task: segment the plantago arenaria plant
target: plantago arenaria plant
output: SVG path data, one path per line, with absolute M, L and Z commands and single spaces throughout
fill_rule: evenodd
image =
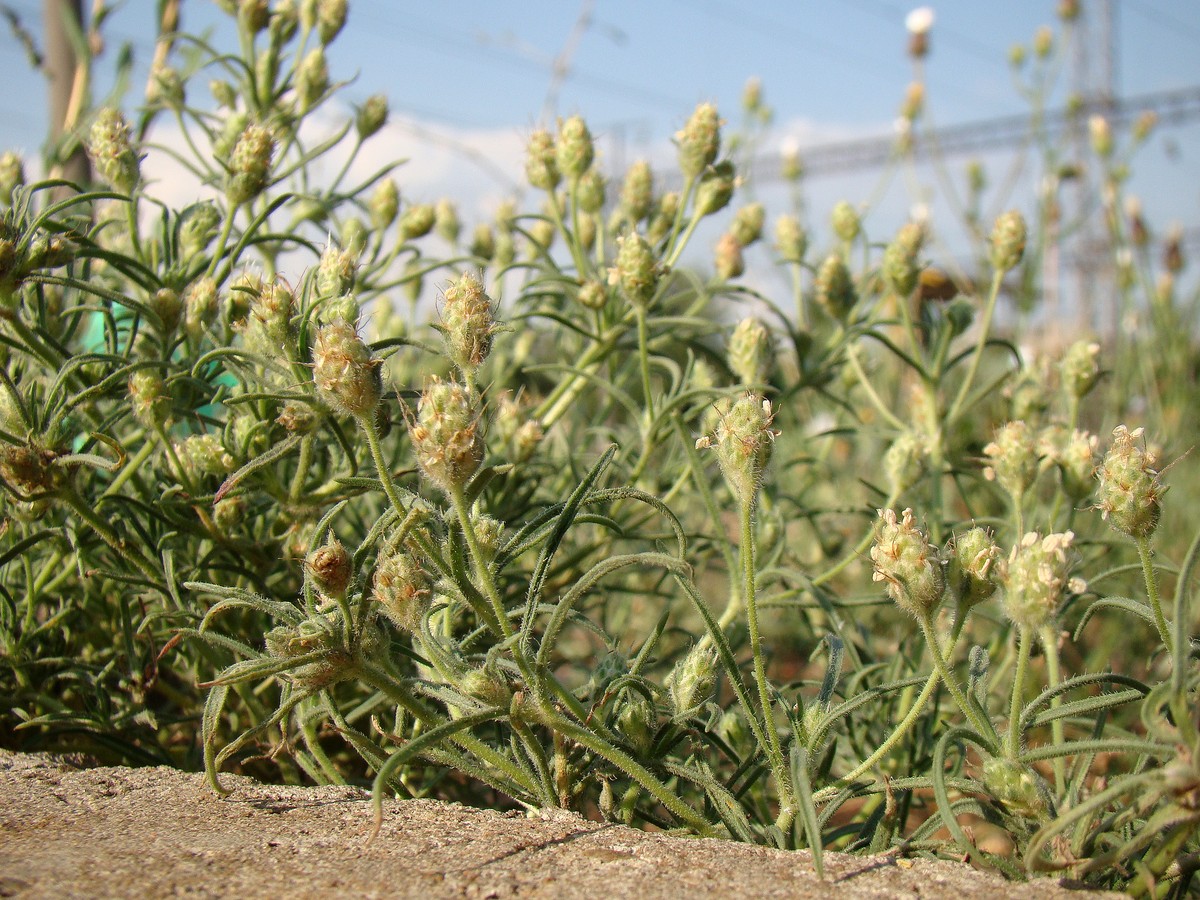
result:
M 787 154 L 789 209 L 769 190 L 744 198 L 741 179 L 771 116 L 758 83 L 745 96 L 749 135 L 732 140 L 712 103 L 681 114 L 673 165 L 610 171 L 582 114 L 528 135 L 523 173 L 531 194 L 478 221 L 448 200 L 422 204 L 398 163 L 357 180 L 362 147 L 387 133 L 388 103 L 380 94 L 342 108 L 331 49 L 353 12 L 343 0 L 224 3 L 239 50 L 180 36 L 147 85 L 145 110 L 87 109 L 54 158 L 84 141 L 96 184 L 28 183 L 32 163 L 0 155 L 0 742 L 18 748 L 82 749 L 110 760 L 204 767 L 215 788 L 226 770 L 290 782 L 371 784 L 377 796 L 434 797 L 529 810 L 557 807 L 623 823 L 799 849 L 953 856 L 1021 878 L 1050 872 L 1148 897 L 1186 894 L 1200 853 L 1196 612 L 1196 479 L 1186 452 L 1167 485 L 1145 433 L 1181 449 L 1197 441 L 1196 332 L 1181 241 L 1159 265 L 1148 251 L 1154 222 L 1122 197 L 1123 168 L 1150 125 L 1092 124 L 1093 164 L 1107 182 L 1094 207 L 1111 235 L 1130 332 L 1039 353 L 1042 260 L 1085 223 L 1062 221 L 1058 162 L 1032 206 L 985 222 L 981 209 L 1027 205 L 971 169 L 962 230 L 976 261 L 933 269 L 957 223 L 919 216 L 879 234 L 880 210 L 851 198 L 808 219 L 799 155 Z M 909 20 L 916 83 L 899 88 L 907 130 L 893 161 L 903 164 L 933 99 L 920 73 L 933 15 L 919 10 Z M 169 152 L 197 183 L 198 201 L 179 210 L 161 202 L 146 159 Z M 1022 53 L 1036 99 L 1069 37 L 1053 32 Z M 183 150 L 157 146 L 166 121 L 184 134 Z M 1005 840 L 977 843 L 980 821 Z

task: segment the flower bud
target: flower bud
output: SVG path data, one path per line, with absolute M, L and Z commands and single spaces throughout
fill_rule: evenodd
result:
M 326 92 L 329 85 L 329 70 L 324 48 L 318 47 L 309 51 L 298 66 L 295 79 L 298 113 L 303 114 L 314 107 Z
M 635 225 L 648 216 L 653 205 L 653 180 L 652 171 L 647 161 L 641 160 L 634 163 L 627 172 L 622 187 L 620 197 L 620 205 L 629 223 Z
M 743 385 L 748 387 L 763 384 L 768 380 L 773 360 L 774 352 L 771 336 L 766 326 L 756 317 L 749 317 L 740 321 L 732 333 L 727 350 L 727 361 L 731 369 Z
M 859 214 L 849 202 L 843 200 L 837 203 L 832 211 L 831 219 L 834 232 L 841 240 L 847 243 L 853 242 L 861 232 L 861 220 Z
M 1011 551 L 1001 576 L 1005 588 L 1004 611 L 1008 618 L 1021 628 L 1036 631 L 1053 620 L 1065 590 L 1083 587 L 1068 580 L 1069 565 L 1067 552 L 1074 540 L 1074 532 L 1048 534 L 1043 539 L 1035 532 L 1027 533 Z
M 578 302 L 586 308 L 600 310 L 607 304 L 609 297 L 608 288 L 598 280 L 590 280 L 581 285 L 577 297 Z
M 712 215 L 727 206 L 733 194 L 736 183 L 734 164 L 726 160 L 707 169 L 702 176 L 696 193 L 695 206 L 695 213 L 700 216 Z
M 471 273 L 465 273 L 445 290 L 443 297 L 442 318 L 442 331 L 448 358 L 464 373 L 473 373 L 484 362 L 491 350 L 493 336 L 497 330 L 493 313 L 493 302 L 484 291 L 484 286 L 478 277 Z
M 285 403 L 275 421 L 291 434 L 307 434 L 315 430 L 320 421 L 321 415 L 311 404 L 299 401 L 289 401 Z
M 373 94 L 356 110 L 355 123 L 357 133 L 360 140 L 366 140 L 379 132 L 387 124 L 389 113 L 389 103 L 385 94 Z
M 436 209 L 428 204 L 414 204 L 408 206 L 400 216 L 399 229 L 402 240 L 406 241 L 419 239 L 430 233 L 436 223 Z
M 1100 344 L 1081 339 L 1072 344 L 1065 353 L 1060 365 L 1060 370 L 1063 386 L 1070 397 L 1081 399 L 1093 389 L 1100 375 L 1100 368 L 1098 360 Z
M 995 440 L 985 446 L 983 451 L 992 463 L 984 469 L 984 477 L 989 480 L 995 480 L 1018 502 L 1037 476 L 1038 466 L 1037 445 L 1033 433 L 1023 420 L 1006 422 L 997 432 Z
M 668 691 L 674 716 L 681 717 L 697 710 L 713 698 L 718 673 L 717 654 L 713 648 L 696 644 L 677 663 L 665 682 Z
M 874 544 L 870 552 L 874 567 L 872 581 L 886 583 L 886 592 L 901 609 L 917 617 L 925 617 L 934 611 L 941 602 L 946 586 L 942 563 L 936 550 L 915 523 L 910 509 L 905 509 L 898 520 L 893 509 L 879 510 L 879 518 L 876 522 Z
M 804 176 L 804 166 L 799 152 L 799 148 L 793 145 L 784 147 L 781 151 L 781 174 L 785 181 L 796 183 Z
M 1011 210 L 997 217 L 991 237 L 990 262 L 997 271 L 1008 272 L 1020 263 L 1024 253 L 1026 242 L 1026 225 L 1023 216 L 1015 210 Z
M 989 598 L 995 593 L 999 583 L 997 570 L 1001 552 L 990 533 L 985 528 L 975 527 L 953 538 L 948 561 L 948 581 L 954 596 L 964 605 L 972 606 Z
M 657 245 L 661 243 L 671 231 L 679 210 L 681 199 L 677 192 L 668 192 L 659 198 L 656 208 L 651 215 L 647 231 L 647 238 L 651 244 Z
M 456 207 L 453 202 L 444 198 L 437 202 L 434 209 L 435 213 L 434 227 L 438 235 L 449 244 L 456 245 L 461 231 L 461 224 Z
M 32 445 L 15 445 L 0 442 L 0 476 L 7 485 L 24 497 L 32 497 L 53 491 L 62 485 L 66 472 L 60 467 L 54 466 L 55 454 Z
M 496 238 L 495 233 L 491 225 L 487 223 L 479 223 L 473 231 L 471 243 L 468 250 L 472 256 L 484 261 L 491 261 L 496 255 Z
M 814 286 L 815 299 L 831 318 L 844 323 L 857 301 L 857 294 L 847 266 L 840 255 L 835 253 L 828 256 L 817 271 Z
M 1144 429 L 1138 428 L 1131 432 L 1123 425 L 1118 425 L 1113 432 L 1113 441 L 1096 474 L 1099 481 L 1099 508 L 1104 516 L 1116 530 L 1136 538 L 1149 538 L 1156 529 L 1161 513 L 1161 501 L 1166 489 L 1162 484 L 1152 456 L 1138 444 L 1144 433 Z
M 720 121 L 716 108 L 710 103 L 701 103 L 695 110 L 683 129 L 675 137 L 678 148 L 679 165 L 684 178 L 689 180 L 700 176 L 716 159 L 720 149 Z
M 246 501 L 241 497 L 226 497 L 214 503 L 213 512 L 213 520 L 219 532 L 226 537 L 232 536 L 244 520 L 246 509 Z
M 1068 431 L 1064 426 L 1051 426 L 1043 430 L 1038 440 L 1040 452 L 1059 469 L 1063 490 L 1076 504 L 1091 495 L 1095 487 L 1095 457 L 1098 440 L 1096 436 L 1080 430 Z
M 726 232 L 718 241 L 714 253 L 714 269 L 719 280 L 727 281 L 743 274 L 745 270 L 744 257 L 742 251 L 742 247 L 732 233 Z
M 527 225 L 531 244 L 530 249 L 530 257 L 535 258 L 541 253 L 547 251 L 553 246 L 557 231 L 553 222 L 540 218 Z
M 428 575 L 418 562 L 408 553 L 401 551 L 382 555 L 378 562 L 373 581 L 372 598 L 381 605 L 388 618 L 401 630 L 414 634 L 419 632 L 422 620 L 429 609 L 432 585 Z
M 513 689 L 501 668 L 489 659 L 483 666 L 470 670 L 463 676 L 459 686 L 463 693 L 489 706 L 509 708 L 513 697 Z
M 179 222 L 179 237 L 180 255 L 184 261 L 191 262 L 205 250 L 217 232 L 221 219 L 221 213 L 215 205 L 209 202 L 201 202 L 188 207 L 181 214 Z
M 341 31 L 347 21 L 348 7 L 348 0 L 316 0 L 315 17 L 315 23 L 319 40 L 323 45 L 327 45 L 333 41 Z
M 360 337 L 352 324 L 342 320 L 335 320 L 318 327 L 312 353 L 314 382 L 319 398 L 337 413 L 362 418 L 371 416 L 380 402 L 382 391 L 380 361 L 373 358 L 370 350 Z
M 882 272 L 886 282 L 896 294 L 902 297 L 909 297 L 917 286 L 919 274 L 919 264 L 918 257 L 924 240 L 925 230 L 920 224 L 910 222 L 901 227 L 895 238 L 888 246 L 885 251 L 882 264 Z
M 917 482 L 925 470 L 925 459 L 927 452 L 925 441 L 912 430 L 902 431 L 889 447 L 883 458 L 883 469 L 888 479 L 891 495 L 898 496 Z
M 253 325 L 266 340 L 264 349 L 276 354 L 289 336 L 292 317 L 295 311 L 295 300 L 292 291 L 279 280 L 263 284 L 260 289 L 251 296 L 248 316 Z
M 1035 55 L 1040 59 L 1045 59 L 1049 57 L 1053 51 L 1054 45 L 1054 37 L 1052 29 L 1049 26 L 1043 25 L 1036 30 L 1034 35 L 1032 44 Z
M 379 183 L 368 199 L 368 209 L 372 227 L 378 231 L 382 231 L 389 227 L 395 220 L 399 209 L 400 196 L 399 189 L 395 180 L 391 178 L 386 178 Z
M 593 167 L 588 170 L 579 180 L 577 191 L 578 201 L 581 210 L 587 213 L 597 213 L 603 209 L 606 199 L 606 182 L 602 175 Z
M 14 191 L 25 184 L 26 180 L 22 158 L 12 151 L 7 151 L 0 155 L 0 202 L 11 205 Z
M 483 460 L 484 446 L 481 430 L 478 396 L 456 382 L 444 382 L 434 376 L 427 384 L 418 404 L 416 417 L 410 424 L 410 435 L 417 461 L 424 475 L 434 484 L 449 493 L 462 489 L 478 469 Z
M 662 271 L 653 251 L 648 242 L 638 232 L 631 232 L 618 239 L 618 251 L 614 267 L 610 269 L 609 282 L 618 286 L 631 304 L 639 306 L 646 306 L 655 294 Z
M 214 79 L 209 82 L 209 90 L 218 105 L 231 110 L 235 108 L 237 104 L 237 93 L 233 86 L 227 81 L 220 79 Z
M 267 185 L 275 149 L 275 140 L 268 128 L 255 124 L 249 124 L 241 133 L 232 149 L 229 178 L 226 190 L 228 201 L 235 206 L 248 202 L 258 196 Z
M 236 461 L 223 445 L 216 434 L 207 433 L 191 435 L 175 443 L 175 450 L 180 460 L 189 471 L 195 471 L 208 475 L 227 475 L 236 468 Z
M 253 34 L 266 28 L 269 21 L 269 13 L 268 0 L 237 0 L 236 15 L 240 26 Z
M 775 247 L 783 261 L 799 264 L 803 262 L 807 250 L 808 236 L 798 218 L 792 215 L 783 215 L 777 219 L 775 227 Z
M 742 207 L 738 210 L 730 227 L 730 232 L 739 245 L 744 248 L 751 245 L 761 237 L 765 219 L 765 209 L 762 203 L 755 202 Z
M 331 536 L 323 546 L 309 552 L 305 560 L 305 568 L 314 586 L 321 594 L 334 599 L 344 598 L 352 573 L 352 558 L 341 542 Z
M 494 430 L 503 445 L 506 458 L 511 462 L 517 464 L 524 462 L 531 458 L 544 438 L 544 432 L 540 422 L 530 417 L 530 411 L 509 395 L 505 395 L 499 403 L 494 421 Z
M 147 369 L 140 369 L 132 374 L 129 381 L 129 390 L 134 416 L 146 429 L 157 430 L 165 424 L 170 414 L 172 404 L 161 376 L 157 372 Z
M 349 248 L 343 249 L 331 242 L 324 249 L 318 265 L 316 280 L 317 296 L 327 298 L 344 295 L 353 288 L 358 266 L 358 254 Z
M 1098 114 L 1090 117 L 1088 121 L 1088 129 L 1093 151 L 1098 156 L 1103 159 L 1110 157 L 1113 151 L 1113 144 L 1111 126 L 1106 118 Z
M 194 340 L 198 340 L 209 326 L 215 321 L 218 310 L 218 295 L 215 281 L 208 277 L 202 277 L 190 285 L 185 292 L 183 301 L 184 309 L 184 325 L 186 333 Z
M 740 503 L 754 506 L 757 502 L 760 484 L 771 454 L 775 433 L 771 427 L 774 417 L 769 401 L 752 392 L 748 392 L 736 400 L 726 412 L 720 416 L 715 433 L 712 437 L 702 437 L 697 443 L 698 448 L 715 447 L 722 472 L 734 496 Z
M 1018 761 L 1004 757 L 990 757 L 982 766 L 982 782 L 990 794 L 1012 812 L 1029 819 L 1045 819 L 1052 806 L 1052 798 L 1049 788 L 1044 781 L 1033 769 Z
M 559 133 L 555 146 L 555 160 L 558 170 L 571 181 L 579 180 L 591 166 L 594 156 L 594 148 L 592 136 L 581 116 L 573 116 L 559 125 Z
M 561 179 L 556 160 L 554 139 L 549 132 L 543 129 L 537 129 L 530 137 L 526 151 L 526 177 L 532 187 L 546 191 L 553 191 L 558 185 Z
M 87 151 L 100 178 L 116 191 L 128 194 L 133 192 L 140 180 L 140 161 L 132 146 L 130 128 L 123 114 L 110 106 L 100 110 L 91 128 L 87 145 Z
M 908 12 L 905 21 L 905 26 L 909 33 L 909 54 L 917 60 L 927 55 L 929 51 L 929 35 L 935 18 L 933 9 L 929 7 L 920 7 Z

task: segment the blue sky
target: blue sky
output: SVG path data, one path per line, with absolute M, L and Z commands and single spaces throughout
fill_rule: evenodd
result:
M 733 127 L 740 119 L 739 99 L 747 78 L 758 77 L 776 117 L 761 146 L 772 151 L 788 140 L 805 144 L 889 132 L 914 68 L 906 53 L 905 15 L 917 4 L 888 0 L 595 0 L 588 25 L 579 30 L 553 111 L 561 115 L 583 113 L 601 142 L 602 155 L 612 169 L 641 155 L 669 163 L 670 139 L 699 100 L 715 102 Z M 411 2 L 356 0 L 346 30 L 330 51 L 334 76 L 356 78 L 345 94 L 353 102 L 381 90 L 390 96 L 396 121 L 380 152 L 413 158 L 400 177 L 407 196 L 431 200 L 444 193 L 472 194 L 494 204 L 521 179 L 520 151 L 527 134 L 545 116 L 553 60 L 570 44 L 584 5 L 574 0 Z M 928 110 L 936 124 L 951 124 L 1026 111 L 1006 58 L 1013 44 L 1029 43 L 1040 24 L 1058 28 L 1054 0 L 959 1 L 936 3 L 931 52 L 925 64 Z M 1196 0 L 1113 0 L 1116 41 L 1115 70 L 1118 93 L 1129 95 L 1200 85 L 1200 18 Z M 1200 123 L 1161 129 L 1138 156 L 1135 184 L 1152 223 L 1200 226 Z M 0 47 L 10 89 L 0 101 L 5 124 L 2 144 L 35 151 L 44 129 L 42 80 L 27 70 L 15 41 L 6 29 Z M 154 2 L 127 0 L 111 17 L 109 62 L 119 42 L 130 41 L 138 64 L 137 97 L 150 55 Z M 822 216 L 837 198 L 860 202 L 871 190 L 872 172 L 813 181 L 809 207 Z M 228 21 L 210 0 L 185 0 L 183 25 L 191 30 L 215 29 L 217 42 L 232 45 Z M 35 32 L 40 31 L 40 0 L 7 0 Z M 919 186 L 880 202 L 898 216 L 922 193 Z M 1068 60 L 1050 105 L 1062 103 L 1073 71 Z M 997 180 L 1010 155 L 1005 150 L 988 158 Z M 1097 19 L 1103 0 L 1082 0 L 1089 16 Z M 1095 30 L 1088 41 L 1090 60 L 1100 62 Z M 494 163 L 485 170 L 471 161 L 481 153 Z M 958 174 L 967 160 L 951 159 L 950 170 Z M 508 183 L 494 176 L 497 169 L 511 174 Z

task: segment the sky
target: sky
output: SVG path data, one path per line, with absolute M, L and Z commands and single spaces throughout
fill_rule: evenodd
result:
M 759 78 L 774 117 L 757 144 L 763 152 L 891 133 L 906 88 L 915 75 L 903 21 L 915 4 L 896 0 L 574 0 L 446 0 L 438 3 L 355 0 L 346 29 L 329 51 L 332 75 L 353 80 L 343 95 L 351 103 L 383 91 L 392 102 L 392 124 L 376 142 L 376 154 L 410 158 L 398 176 L 405 198 L 430 201 L 446 194 L 483 213 L 522 188 L 522 152 L 530 130 L 559 116 L 582 114 L 598 138 L 602 163 L 613 175 L 641 156 L 669 170 L 673 153 L 670 140 L 699 101 L 714 102 L 732 130 L 741 123 L 740 98 L 748 78 Z M 1028 62 L 1016 79 L 1008 58 L 1013 44 L 1029 45 L 1038 26 L 1050 25 L 1061 38 L 1054 0 L 959 0 L 932 4 L 936 17 L 924 69 L 927 115 L 938 126 L 1029 112 L 1019 81 L 1032 70 Z M 1200 86 L 1200 17 L 1196 0 L 1082 0 L 1086 25 L 1082 30 L 1094 86 L 1102 86 L 1101 22 L 1106 5 L 1113 7 L 1113 86 L 1118 97 Z M 1139 194 L 1152 227 L 1200 227 L 1200 120 L 1159 129 L 1137 156 L 1131 188 Z M 11 78 L 0 105 L 2 144 L 35 153 L 45 129 L 43 80 L 27 66 L 11 31 L 0 32 L 0 62 Z M 127 0 L 109 17 L 108 67 L 118 45 L 128 41 L 134 54 L 138 97 L 152 49 L 153 0 Z M 935 172 L 919 171 L 906 184 L 898 180 L 876 202 L 878 232 L 891 231 L 918 203 L 941 204 Z M 873 192 L 879 172 L 867 171 L 810 179 L 807 208 L 819 221 L 839 198 L 860 204 Z M 184 0 L 184 29 L 201 32 L 211 29 L 216 43 L 233 46 L 229 21 L 211 0 Z M 40 0 L 5 0 L 33 33 L 40 34 Z M 985 157 L 992 183 L 1003 183 L 1014 153 L 1005 147 Z M 1071 89 L 1075 63 L 1067 59 L 1048 106 L 1061 106 Z M 996 201 L 1029 205 L 1033 167 L 1024 167 L 1025 188 Z M 967 158 L 947 159 L 947 177 L 960 183 Z

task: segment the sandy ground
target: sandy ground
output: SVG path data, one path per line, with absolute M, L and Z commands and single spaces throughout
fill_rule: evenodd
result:
M 388 801 L 381 834 L 368 846 L 372 817 L 367 794 L 352 788 L 300 788 L 263 785 L 246 778 L 224 776 L 233 794 L 220 799 L 195 775 L 164 768 L 78 768 L 58 758 L 0 752 L 0 897 L 41 898 L 146 897 L 402 897 L 541 898 L 634 897 L 945 898 L 1000 897 L 1010 900 L 1080 896 L 1050 880 L 1015 885 L 955 863 L 825 854 L 826 882 L 817 881 L 808 852 L 791 853 L 722 841 L 685 839 L 597 823 L 561 811 L 531 818 L 430 801 Z

